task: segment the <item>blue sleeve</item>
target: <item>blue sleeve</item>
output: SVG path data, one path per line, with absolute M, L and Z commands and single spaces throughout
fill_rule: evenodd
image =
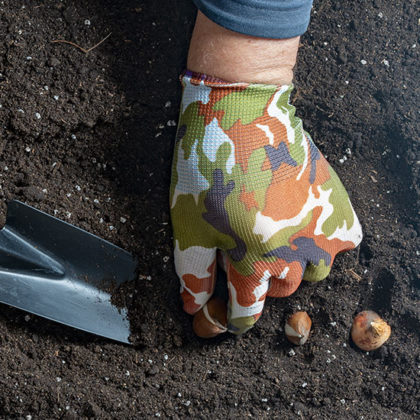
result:
M 198 9 L 208 18 L 219 25 L 236 32 L 258 37 L 280 39 L 285 38 L 289 38 L 301 35 L 306 31 L 309 23 L 312 4 L 312 0 L 193 0 Z

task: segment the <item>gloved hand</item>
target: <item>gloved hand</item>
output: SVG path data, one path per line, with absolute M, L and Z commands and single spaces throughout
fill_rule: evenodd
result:
M 361 227 L 342 184 L 333 170 L 303 129 L 301 120 L 295 116 L 295 108 L 288 103 L 293 86 L 280 86 L 225 82 L 208 76 L 187 72 L 182 76 L 183 94 L 173 162 L 170 201 L 174 238 L 175 267 L 181 282 L 181 293 L 186 313 L 195 314 L 212 296 L 215 283 L 216 263 L 216 250 L 222 250 L 227 257 L 225 267 L 227 273 L 229 294 L 228 315 L 228 330 L 239 335 L 251 328 L 261 314 L 266 296 L 283 297 L 295 292 L 302 280 L 317 281 L 324 279 L 329 273 L 336 253 L 355 248 L 362 239 Z

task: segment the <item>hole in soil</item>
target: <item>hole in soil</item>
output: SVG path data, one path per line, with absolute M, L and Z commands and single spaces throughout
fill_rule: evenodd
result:
M 360 262 L 362 265 L 366 265 L 370 263 L 368 262 L 373 258 L 374 254 L 370 247 L 366 242 L 367 241 L 363 241 L 360 246 L 360 253 L 359 258 Z
M 381 269 L 378 274 L 374 282 L 374 286 L 370 301 L 370 306 L 373 310 L 381 313 L 386 312 L 391 310 L 392 288 L 396 280 L 394 275 L 387 269 Z

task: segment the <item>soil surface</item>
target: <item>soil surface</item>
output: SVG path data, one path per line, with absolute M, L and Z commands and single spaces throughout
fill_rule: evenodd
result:
M 170 167 L 180 96 L 179 74 L 183 69 L 195 14 L 191 1 L 29 0 L 4 0 L 0 2 L 0 202 L 3 223 L 8 200 L 16 198 L 111 241 L 139 257 L 139 277 L 124 289 L 136 345 L 123 345 L 66 327 L 6 306 L 0 305 L 0 418 L 8 418 L 234 418 L 287 418 L 412 419 L 420 417 L 418 377 L 420 366 L 419 343 L 419 180 L 418 105 L 419 101 L 418 18 L 415 0 L 315 1 L 310 28 L 302 39 L 297 69 L 294 101 L 307 129 L 345 183 L 365 231 L 361 248 L 338 257 L 330 277 L 317 285 L 304 284 L 288 299 L 269 299 L 259 324 L 240 339 L 227 334 L 205 342 L 192 334 L 191 317 L 182 312 L 177 278 L 174 272 L 168 202 Z M 392 326 L 392 336 L 381 349 L 368 353 L 358 350 L 349 338 L 353 315 L 367 308 L 375 310 Z M 286 341 L 282 327 L 288 315 L 298 309 L 307 310 L 313 321 L 313 331 L 306 345 L 297 348 Z M 76 46 L 52 40 L 68 40 L 87 50 L 109 35 L 103 43 L 86 53 Z

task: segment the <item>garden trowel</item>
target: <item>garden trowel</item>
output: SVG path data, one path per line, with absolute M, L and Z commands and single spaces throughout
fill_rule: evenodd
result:
M 75 328 L 125 343 L 129 343 L 130 327 L 126 308 L 117 306 L 111 302 L 111 295 L 119 285 L 134 278 L 136 273 L 136 260 L 132 255 L 120 248 L 94 235 L 60 220 L 18 201 L 11 201 L 8 205 L 6 224 L 0 232 L 0 302 Z

